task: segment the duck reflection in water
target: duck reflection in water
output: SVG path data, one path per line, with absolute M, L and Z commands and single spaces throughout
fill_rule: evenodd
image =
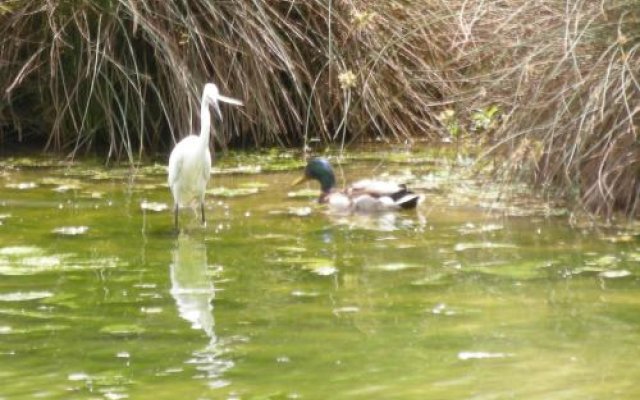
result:
M 176 303 L 179 316 L 189 322 L 193 329 L 202 330 L 209 339 L 207 347 L 193 352 L 192 357 L 187 363 L 196 365 L 197 369 L 206 374 L 206 378 L 217 378 L 234 364 L 230 361 L 219 358 L 223 351 L 222 346 L 218 341 L 215 331 L 214 308 L 215 289 L 213 280 L 209 273 L 206 248 L 203 237 L 192 237 L 184 233 L 180 233 L 175 242 L 170 269 L 171 288 L 170 292 Z M 214 381 L 213 385 L 223 384 L 222 382 Z

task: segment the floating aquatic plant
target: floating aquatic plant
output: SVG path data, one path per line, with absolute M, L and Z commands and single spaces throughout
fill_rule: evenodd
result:
M 481 359 L 492 359 L 512 357 L 515 355 L 511 353 L 495 352 L 471 351 L 464 351 L 458 353 L 458 358 L 464 361 L 468 360 Z
M 139 335 L 145 332 L 145 329 L 139 325 L 131 324 L 115 324 L 113 325 L 108 325 L 101 328 L 99 332 L 117 336 L 134 336 Z
M 387 263 L 376 265 L 369 267 L 371 269 L 376 270 L 393 272 L 397 271 L 401 271 L 411 269 L 417 269 L 422 267 L 421 265 L 413 263 L 401 262 L 390 262 L 392 263 Z
M 27 292 L 20 292 L 4 293 L 0 293 L 0 302 L 15 302 L 36 300 L 40 300 L 49 297 L 53 296 L 53 293 L 46 291 L 31 291 Z
M 514 249 L 518 247 L 514 244 L 506 243 L 497 243 L 484 241 L 482 242 L 459 243 L 454 246 L 454 250 L 457 252 L 463 252 L 469 250 L 496 249 Z
M 87 233 L 89 229 L 89 227 L 85 226 L 63 226 L 65 227 L 61 227 L 55 228 L 52 231 L 52 232 L 59 235 L 70 236 L 75 236 L 82 235 Z
M 228 198 L 249 196 L 254 195 L 260 192 L 260 189 L 256 187 L 241 187 L 231 188 L 219 186 L 212 189 L 207 190 L 206 193 L 211 195 L 215 197 L 219 197 Z
M 294 191 L 291 191 L 287 193 L 287 197 L 292 198 L 301 198 L 305 199 L 312 198 L 317 198 L 319 193 L 318 189 L 314 189 L 308 188 L 310 189 L 302 189 Z
M 140 203 L 140 208 L 143 210 L 157 212 L 161 212 L 165 211 L 169 209 L 169 205 L 167 203 L 155 202 L 149 202 L 145 200 Z
M 38 187 L 37 183 L 33 182 L 22 182 L 18 183 L 9 183 L 4 186 L 11 189 L 26 190 L 33 189 Z

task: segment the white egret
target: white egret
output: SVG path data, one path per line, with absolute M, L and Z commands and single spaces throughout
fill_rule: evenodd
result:
M 186 137 L 176 144 L 169 157 L 168 174 L 168 183 L 174 199 L 174 228 L 178 231 L 178 214 L 180 206 L 185 206 L 197 200 L 200 206 L 202 223 L 206 224 L 204 205 L 204 201 L 206 186 L 210 176 L 211 164 L 211 157 L 209 147 L 209 141 L 211 130 L 211 115 L 209 109 L 211 105 L 214 109 L 217 117 L 222 121 L 222 116 L 219 106 L 219 102 L 242 106 L 243 104 L 240 100 L 220 95 L 218 87 L 212 83 L 207 83 L 204 87 L 201 102 L 201 119 L 200 134 L 197 136 L 193 134 Z

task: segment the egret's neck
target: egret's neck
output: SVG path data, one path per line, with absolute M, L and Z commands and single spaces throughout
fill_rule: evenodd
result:
M 209 109 L 209 101 L 205 98 L 203 98 L 201 104 L 201 113 L 200 111 L 201 119 L 200 139 L 203 143 L 205 149 L 209 147 L 209 140 L 211 128 L 211 115 Z

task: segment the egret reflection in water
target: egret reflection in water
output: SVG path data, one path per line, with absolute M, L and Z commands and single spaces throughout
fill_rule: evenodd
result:
M 172 262 L 170 266 L 171 294 L 175 301 L 180 317 L 189 322 L 193 329 L 201 330 L 209 337 L 209 342 L 204 348 L 194 351 L 187 363 L 195 365 L 197 370 L 204 373 L 207 378 L 216 378 L 211 384 L 215 386 L 226 385 L 226 382 L 217 379 L 221 374 L 234 365 L 231 361 L 222 359 L 221 356 L 224 350 L 218 341 L 215 331 L 214 308 L 215 289 L 213 280 L 208 272 L 207 253 L 204 237 L 194 237 L 181 232 L 176 239 L 172 254 Z
M 216 340 L 214 328 L 213 305 L 213 300 L 215 296 L 215 290 L 213 282 L 207 273 L 207 262 L 206 247 L 204 241 L 193 238 L 186 234 L 180 234 L 176 241 L 176 245 L 172 252 L 172 264 L 170 265 L 171 293 L 176 302 L 179 314 L 184 319 L 191 323 L 192 329 L 201 329 L 214 341 Z

